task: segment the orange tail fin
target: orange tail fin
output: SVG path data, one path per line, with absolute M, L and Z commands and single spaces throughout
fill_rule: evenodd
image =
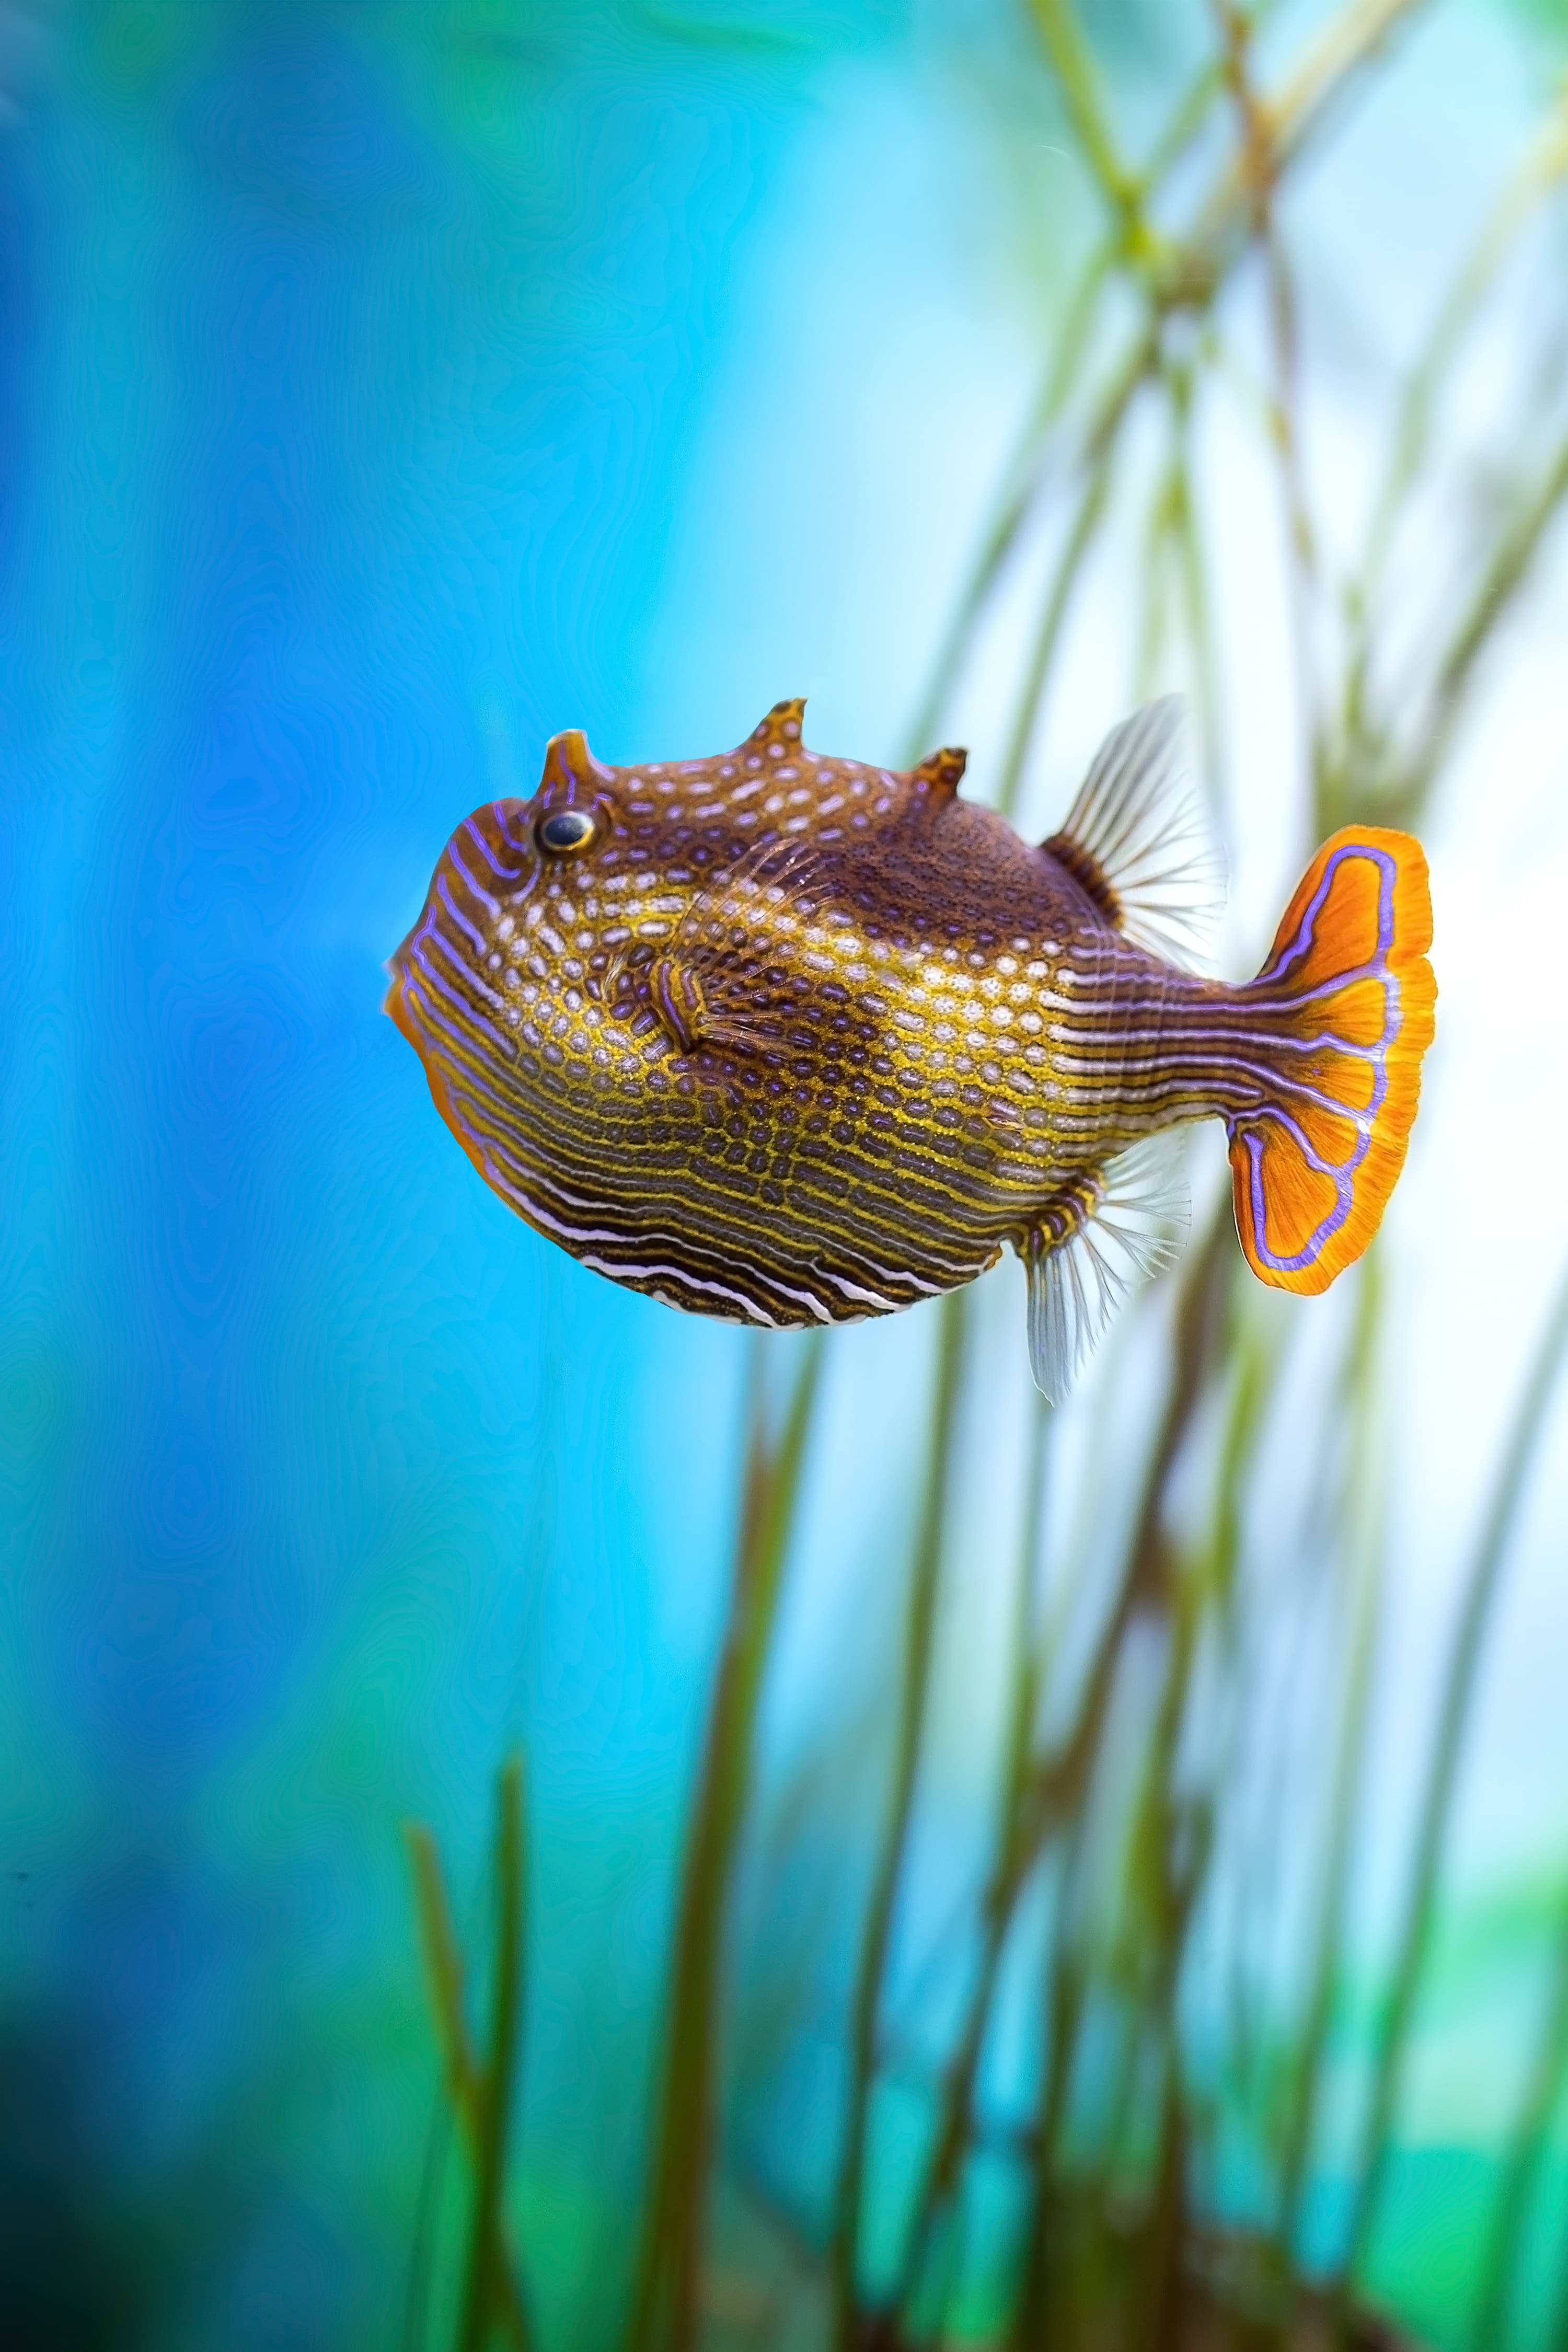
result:
M 1339 832 L 1321 849 L 1289 904 L 1265 969 L 1243 993 L 1258 1021 L 1255 1041 L 1279 1082 L 1270 1101 L 1229 1126 L 1237 1224 L 1243 1249 L 1255 1273 L 1266 1283 L 1300 1293 L 1320 1293 L 1368 1246 L 1402 1167 L 1418 1098 L 1421 1058 L 1434 1034 L 1436 983 L 1426 955 L 1433 936 L 1427 867 L 1420 845 L 1402 832 L 1362 826 Z

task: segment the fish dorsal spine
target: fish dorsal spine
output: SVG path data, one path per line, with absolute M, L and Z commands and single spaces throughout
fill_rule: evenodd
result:
M 805 697 L 796 697 L 782 700 L 772 707 L 739 749 L 743 751 L 752 745 L 785 744 L 792 748 L 804 749 L 802 733 Z
M 920 788 L 937 797 L 951 798 L 955 795 L 967 766 L 968 753 L 964 748 L 946 746 L 929 753 L 911 772 L 911 781 Z
M 589 788 L 609 781 L 611 772 L 592 753 L 584 730 L 573 729 L 555 734 L 548 742 L 539 789 L 542 793 L 552 787 L 569 792 L 574 785 Z

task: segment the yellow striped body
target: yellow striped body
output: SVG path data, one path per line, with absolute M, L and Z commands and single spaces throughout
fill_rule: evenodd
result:
M 1429 967 L 1391 969 L 1355 863 L 1324 917 L 1307 911 L 1300 952 L 1282 939 L 1275 962 L 1247 989 L 1194 978 L 1126 936 L 1127 908 L 1080 840 L 1026 845 L 995 813 L 956 797 L 963 756 L 942 751 L 907 773 L 807 752 L 797 703 L 780 704 L 737 751 L 702 761 L 614 769 L 595 761 L 580 734 L 554 738 L 537 795 L 476 810 L 447 845 L 419 920 L 395 955 L 389 1009 L 421 1056 L 437 1106 L 484 1178 L 516 1212 L 592 1268 L 679 1307 L 764 1324 L 826 1323 L 893 1310 L 973 1278 L 1009 1240 L 1037 1266 L 1084 1233 L 1102 1202 L 1107 1163 L 1146 1135 L 1208 1112 L 1226 1118 L 1258 1238 L 1247 1253 L 1264 1277 L 1312 1287 L 1321 1248 L 1346 1224 L 1406 992 Z M 1343 1037 L 1322 1035 L 1324 988 L 1297 989 L 1292 977 L 1341 901 L 1356 1013 Z M 1285 1254 L 1266 1240 L 1270 1170 L 1314 1165 L 1345 1139 L 1343 1175 L 1327 1177 L 1321 1213 L 1303 1178 Z M 1384 1149 L 1378 1192 L 1354 1212 L 1369 1234 L 1399 1160 Z M 1400 1097 L 1398 1157 L 1415 1105 L 1413 1078 Z

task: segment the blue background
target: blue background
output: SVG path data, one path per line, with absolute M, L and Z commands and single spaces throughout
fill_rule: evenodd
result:
M 607 758 L 687 756 L 739 738 L 776 696 L 810 689 L 816 740 L 893 758 L 1029 383 L 1082 207 L 1012 8 L 468 1 L 110 0 L 0 16 L 0 68 L 16 102 L 0 163 L 0 2275 L 49 2342 L 269 2347 L 392 2341 L 439 2098 L 398 1823 L 433 1822 L 474 1932 L 494 1769 L 513 1740 L 528 1754 L 532 1977 L 517 2203 L 551 2342 L 600 2344 L 627 2265 L 671 1882 L 732 1522 L 746 1340 L 615 1290 L 531 1236 L 472 1178 L 381 1005 L 384 971 L 449 831 L 477 801 L 531 787 L 547 735 L 580 724 Z M 1469 1525 L 1558 1236 L 1552 1199 L 1531 1208 L 1542 1260 L 1500 1244 L 1452 1251 L 1452 1204 L 1470 1152 L 1461 1078 L 1492 1054 L 1490 950 L 1501 897 L 1448 929 L 1435 1101 L 1402 1194 L 1445 1285 L 1406 1280 L 1394 1351 L 1417 1398 L 1404 1477 L 1413 1683 L 1423 1689 L 1451 1531 Z M 864 1770 L 931 1338 L 917 1314 L 838 1348 L 807 1523 L 815 1578 L 788 1617 L 763 1738 L 771 1764 L 822 1738 L 822 1973 L 838 1995 L 850 1911 L 834 1905 L 878 1784 Z M 1386 279 L 1420 286 L 1428 246 L 1451 257 L 1493 163 L 1517 151 L 1518 92 L 1465 23 L 1355 151 L 1324 215 L 1324 274 L 1358 244 L 1373 189 Z M 1467 1835 L 1536 1871 L 1561 1811 L 1542 1727 L 1560 1725 L 1562 1445 L 1531 1544 L 1541 1570 L 1490 1705 L 1500 1758 Z M 915 1912 L 941 1916 L 977 1869 L 985 1635 L 956 1607 L 942 1640 L 963 1671 L 935 1725 Z M 1027 1406 L 1013 1269 L 986 1291 L 987 1377 L 969 1411 L 976 1482 L 957 1549 L 985 1550 Z M 774 2105 L 804 2179 L 822 2171 L 838 2068 L 837 2010 L 797 2043 Z M 1276 792 L 1237 811 L 1245 929 L 1266 938 L 1301 851 Z M 1052 790 L 1126 701 L 1091 646 Z M 1432 837 L 1441 922 L 1479 857 L 1452 806 Z M 1518 1133 L 1547 1163 L 1563 1114 L 1541 1051 Z M 1564 873 L 1562 838 L 1500 824 L 1505 872 Z M 1127 10 L 1134 114 L 1163 72 L 1159 18 Z M 1388 1787 L 1408 1789 L 1420 1745 L 1399 1687 L 1387 1702 Z M 1483 2032 L 1458 2067 L 1483 2090 L 1497 2070 Z M 1405 160 L 1420 148 L 1440 193 L 1415 202 Z

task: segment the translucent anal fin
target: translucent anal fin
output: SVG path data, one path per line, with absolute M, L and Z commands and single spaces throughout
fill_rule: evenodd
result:
M 1134 1147 L 1108 1164 L 1063 1188 L 1045 1205 L 1022 1250 L 1027 1276 L 1027 1334 L 1032 1376 L 1047 1401 L 1060 1404 L 1116 1311 L 1137 1284 L 1167 1269 L 1181 1255 L 1191 1215 L 1180 1134 L 1167 1133 Z
M 1190 775 L 1184 702 L 1174 695 L 1145 705 L 1112 730 L 1099 751 L 1060 830 L 1042 845 L 1070 872 L 1112 922 L 1138 943 L 1174 961 L 1191 962 L 1207 952 L 1225 901 L 1224 866 Z

